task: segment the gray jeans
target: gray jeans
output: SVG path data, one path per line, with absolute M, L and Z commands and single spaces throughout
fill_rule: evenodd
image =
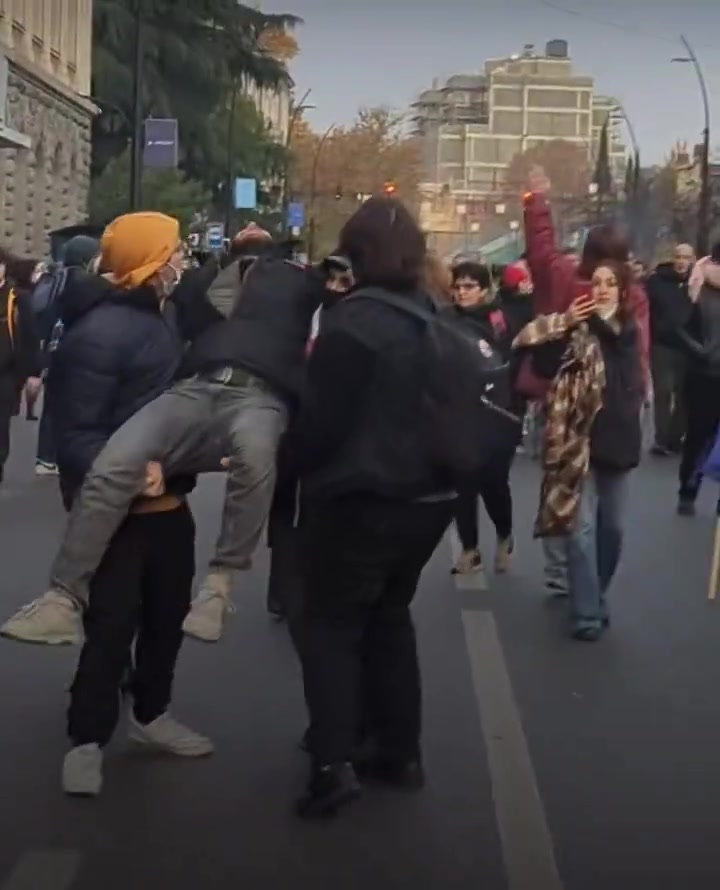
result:
M 144 490 L 147 462 L 159 461 L 166 478 L 183 473 L 218 471 L 222 456 L 230 457 L 221 529 L 211 567 L 228 570 L 247 569 L 268 515 L 275 485 L 277 448 L 287 425 L 287 409 L 283 401 L 262 380 L 252 377 L 242 386 L 226 385 L 195 379 L 180 382 L 134 415 L 112 436 L 92 466 L 73 505 L 61 547 L 51 570 L 51 584 L 65 590 L 83 602 L 87 602 L 88 583 L 99 566 L 109 542 L 126 516 L 133 500 Z

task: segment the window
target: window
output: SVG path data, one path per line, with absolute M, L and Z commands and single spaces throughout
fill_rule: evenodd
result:
M 514 135 L 521 136 L 523 131 L 523 116 L 521 111 L 496 111 L 493 115 L 492 125 L 493 131 L 500 134 Z
M 66 0 L 56 0 L 50 4 L 50 20 L 49 37 L 50 47 L 52 52 L 59 55 L 62 49 L 62 36 L 63 24 Z
M 528 105 L 537 108 L 564 108 L 573 109 L 577 107 L 577 91 L 573 90 L 549 89 L 530 89 L 528 92 Z
M 577 115 L 551 112 L 528 112 L 528 133 L 533 135 L 558 138 L 577 137 Z
M 462 164 L 464 161 L 464 141 L 456 138 L 443 138 L 440 140 L 439 153 L 439 162 L 442 164 L 452 163 L 453 164 Z
M 493 90 L 493 102 L 494 106 L 498 106 L 514 108 L 521 107 L 523 103 L 523 89 L 514 87 L 495 87 Z

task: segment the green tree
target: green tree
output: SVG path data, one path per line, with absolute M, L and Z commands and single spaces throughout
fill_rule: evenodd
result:
M 154 210 L 165 213 L 178 219 L 184 231 L 188 229 L 193 218 L 210 204 L 211 196 L 202 183 L 188 178 L 182 171 L 174 169 L 151 169 L 144 172 L 142 209 Z M 127 151 L 109 162 L 102 173 L 92 181 L 89 206 L 90 221 L 103 226 L 117 216 L 127 212 L 130 171 L 130 155 Z
M 601 132 L 594 177 L 594 181 L 597 186 L 599 196 L 606 196 L 611 194 L 613 186 L 613 180 L 610 165 L 609 142 L 609 130 L 610 118 L 609 115 L 606 119 Z
M 293 28 L 300 20 L 291 15 L 268 15 L 232 0 L 96 0 L 94 7 L 94 55 L 93 94 L 103 113 L 95 121 L 93 136 L 93 171 L 98 175 L 111 160 L 124 152 L 131 137 L 133 68 L 135 51 L 135 16 L 139 3 L 143 18 L 145 37 L 144 72 L 142 87 L 143 116 L 174 117 L 179 121 L 181 166 L 190 176 L 212 186 L 216 172 L 203 166 L 202 160 L 213 148 L 201 144 L 219 138 L 208 126 L 208 117 L 217 110 L 228 107 L 228 96 L 236 85 L 250 82 L 267 88 L 291 83 L 285 63 L 263 46 L 263 35 Z

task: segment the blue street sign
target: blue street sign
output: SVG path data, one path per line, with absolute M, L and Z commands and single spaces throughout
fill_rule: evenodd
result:
M 176 119 L 158 119 L 150 118 L 145 121 L 143 162 L 144 166 L 154 168 L 176 168 L 178 163 L 178 123 Z
M 206 238 L 207 248 L 210 250 L 222 250 L 224 246 L 225 228 L 223 223 L 211 223 L 207 225 L 206 234 Z
M 253 178 L 236 178 L 235 183 L 235 209 L 247 209 L 254 210 L 257 206 L 257 181 Z
M 302 228 L 305 224 L 305 208 L 303 203 L 299 202 L 292 202 L 288 204 L 287 213 L 287 218 L 286 222 L 288 228 Z

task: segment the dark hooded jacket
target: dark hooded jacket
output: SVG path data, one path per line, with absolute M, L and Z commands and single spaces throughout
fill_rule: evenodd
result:
M 117 289 L 105 279 L 82 273 L 74 277 L 62 294 L 61 313 L 64 330 L 54 357 L 47 383 L 57 443 L 57 460 L 66 501 L 81 485 L 88 470 L 112 434 L 134 414 L 170 386 L 176 376 L 184 350 L 184 341 L 194 333 L 187 323 L 188 313 L 170 299 L 162 309 L 155 293 L 149 286 L 126 291 Z M 168 492 L 185 493 L 193 487 L 194 479 L 168 480 Z
M 648 277 L 646 288 L 650 305 L 651 337 L 653 344 L 685 351 L 685 329 L 691 317 L 693 308 L 688 292 L 689 276 L 681 276 L 676 272 L 672 263 L 665 263 L 657 266 L 656 270 Z

